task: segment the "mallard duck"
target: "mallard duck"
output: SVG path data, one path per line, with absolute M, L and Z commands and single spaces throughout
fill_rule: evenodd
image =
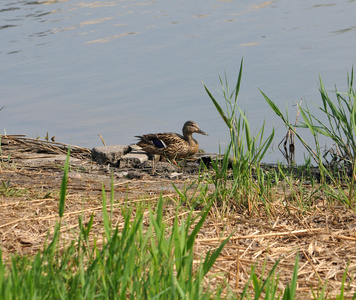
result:
M 199 148 L 199 144 L 196 140 L 192 138 L 192 133 L 198 133 L 204 135 L 208 135 L 203 131 L 201 130 L 197 124 L 193 121 L 187 121 L 184 125 L 182 131 L 183 135 L 176 133 L 166 133 L 148 134 L 140 136 L 135 136 L 141 140 L 136 144 L 148 153 L 152 154 L 156 154 L 167 158 L 172 161 L 176 164 L 175 159 L 181 158 L 185 158 L 189 156 L 193 155 L 197 152 Z

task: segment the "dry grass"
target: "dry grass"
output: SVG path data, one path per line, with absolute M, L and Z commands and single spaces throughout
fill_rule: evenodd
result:
M 266 275 L 276 261 L 282 258 L 277 270 L 280 275 L 279 285 L 282 289 L 291 279 L 296 255 L 300 257 L 298 276 L 297 296 L 301 298 L 311 297 L 311 288 L 316 292 L 327 282 L 327 296 L 332 298 L 340 292 L 342 277 L 349 263 L 346 285 L 347 295 L 356 293 L 356 214 L 343 205 L 330 203 L 322 191 L 313 197 L 313 202 L 307 209 L 289 204 L 287 209 L 285 204 L 297 195 L 292 191 L 279 186 L 275 188 L 269 214 L 255 196 L 248 199 L 250 209 L 231 210 L 227 207 L 214 206 L 197 238 L 195 251 L 197 260 L 210 249 L 217 247 L 228 234 L 233 234 L 209 274 L 215 278 L 211 282 L 225 282 L 234 291 L 241 292 L 249 277 L 251 266 L 257 264 L 256 273 Z M 12 254 L 33 255 L 42 249 L 46 239 L 51 239 L 55 223 L 58 219 L 58 204 L 63 162 L 58 156 L 66 152 L 64 144 L 46 143 L 13 139 L 10 144 L 2 146 L 0 175 L 3 186 L 0 192 L 0 240 L 4 261 Z M 90 159 L 88 149 L 78 149 L 73 155 L 68 184 L 65 212 L 62 222 L 62 241 L 75 240 L 78 233 L 78 216 L 83 216 L 83 222 L 87 222 L 93 212 L 95 216 L 91 239 L 96 238 L 98 246 L 103 237 L 101 188 L 103 183 L 108 193 L 110 189 L 111 174 L 106 169 L 93 163 Z M 177 211 L 178 196 L 172 187 L 172 181 L 151 177 L 146 180 L 131 180 L 114 177 L 115 199 L 113 207 L 113 225 L 121 227 L 124 221 L 120 210 L 129 204 L 133 208 L 137 202 L 149 207 L 154 207 L 162 191 L 165 201 L 165 219 L 168 224 L 172 223 Z M 181 206 L 178 214 L 183 217 L 189 212 L 187 206 Z M 40 163 L 34 159 L 57 157 L 57 161 L 50 160 Z M 178 188 L 183 188 L 185 181 L 174 181 Z M 305 198 L 306 192 L 299 201 L 310 201 Z M 193 177 L 185 180 L 191 182 Z M 312 187 L 305 186 L 306 191 Z M 199 214 L 199 208 L 194 213 Z M 108 214 L 111 208 L 109 204 Z

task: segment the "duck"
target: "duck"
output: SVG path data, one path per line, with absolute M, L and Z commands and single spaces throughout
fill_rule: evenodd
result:
M 198 152 L 199 146 L 199 142 L 192 137 L 192 133 L 197 133 L 203 135 L 209 135 L 201 130 L 197 124 L 193 121 L 187 121 L 184 125 L 182 131 L 183 135 L 176 133 L 169 132 L 163 133 L 149 134 L 145 134 L 141 136 L 134 136 L 140 140 L 137 144 L 139 146 L 146 152 L 152 154 L 159 155 L 167 159 L 177 165 L 175 159 L 186 158 L 193 155 Z

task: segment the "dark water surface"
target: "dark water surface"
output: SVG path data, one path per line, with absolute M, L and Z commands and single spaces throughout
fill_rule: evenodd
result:
M 192 119 L 210 136 L 198 136 L 201 147 L 209 152 L 219 152 L 219 143 L 223 150 L 228 141 L 228 132 L 205 91 L 202 81 L 213 91 L 220 88 L 218 76 L 226 73 L 232 86 L 236 82 L 241 57 L 245 58 L 239 105 L 247 111 L 253 130 L 259 129 L 265 118 L 267 133 L 275 125 L 278 135 L 273 147 L 277 146 L 285 131 L 281 122 L 268 107 L 259 91 L 260 88 L 282 108 L 287 104 L 293 118 L 295 114 L 294 104 L 302 98 L 309 103 L 320 103 L 318 91 L 318 78 L 320 73 L 327 88 L 333 89 L 335 82 L 342 91 L 346 86 L 346 75 L 356 61 L 356 0 L 316 1 L 205 1 L 201 0 L 165 1 L 123 0 L 101 1 L 0 1 L 0 107 L 6 106 L 0 113 L 0 130 L 9 134 L 25 134 L 30 137 L 56 136 L 57 141 L 88 147 L 101 145 L 98 133 L 102 135 L 107 144 L 129 144 L 135 141 L 134 135 L 152 132 L 171 131 L 180 132 L 183 122 Z M 282 158 L 277 151 L 268 158 L 272 161 Z

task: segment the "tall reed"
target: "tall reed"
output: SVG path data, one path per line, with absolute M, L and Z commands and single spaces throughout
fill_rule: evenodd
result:
M 215 185 L 222 191 L 228 191 L 228 197 L 233 197 L 239 202 L 243 202 L 247 200 L 246 193 L 251 194 L 253 188 L 257 187 L 252 178 L 256 175 L 264 173 L 252 171 L 260 168 L 260 163 L 266 154 L 273 140 L 274 134 L 274 127 L 271 134 L 264 138 L 265 128 L 265 122 L 254 136 L 252 133 L 249 122 L 245 112 L 238 106 L 238 98 L 242 76 L 243 60 L 241 60 L 237 82 L 232 90 L 230 90 L 226 73 L 224 79 L 219 75 L 219 79 L 221 86 L 219 93 L 222 97 L 222 101 L 225 106 L 225 110 L 217 98 L 213 96 L 210 90 L 204 85 L 206 91 L 213 103 L 216 109 L 223 120 L 229 131 L 230 137 L 230 141 L 221 163 L 216 162 L 213 166 L 215 171 Z M 228 169 L 231 164 L 232 170 L 233 182 L 231 187 L 226 188 L 227 179 L 229 175 Z

